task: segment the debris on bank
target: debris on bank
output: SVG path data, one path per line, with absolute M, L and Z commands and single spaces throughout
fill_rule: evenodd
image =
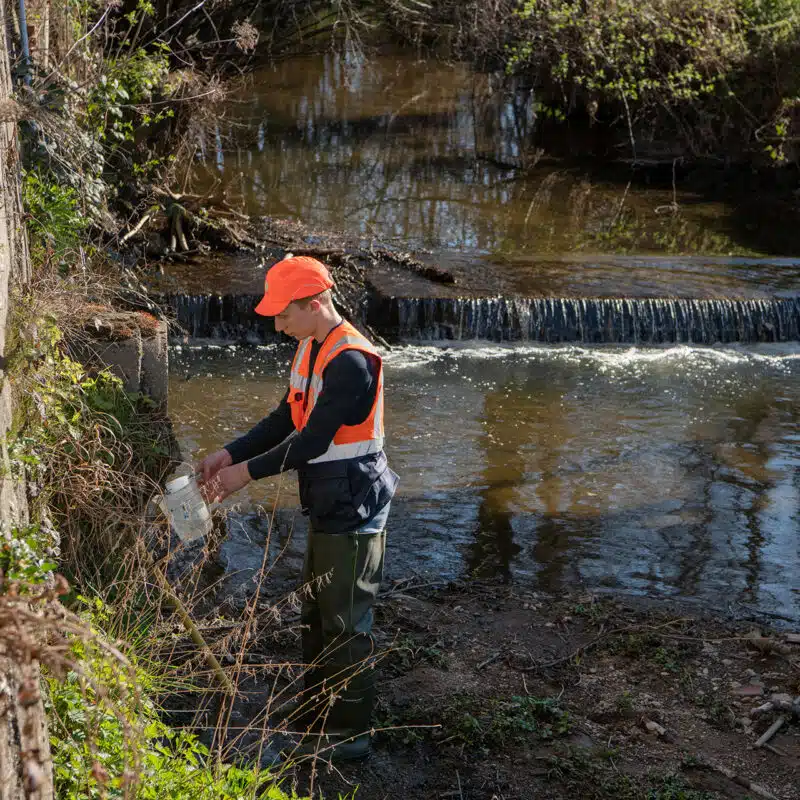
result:
M 376 628 L 383 653 L 372 759 L 359 766 L 321 773 L 323 794 L 330 797 L 356 784 L 364 797 L 540 799 L 578 797 L 582 800 L 761 798 L 796 799 L 800 760 L 800 636 L 698 613 L 697 609 L 584 594 L 556 597 L 505 585 L 476 581 L 432 585 L 421 578 L 395 582 L 382 596 L 376 610 Z M 258 662 L 285 663 L 299 647 L 290 634 L 298 620 L 289 614 L 258 642 Z M 276 691 L 274 671 L 261 678 L 253 671 L 248 690 Z

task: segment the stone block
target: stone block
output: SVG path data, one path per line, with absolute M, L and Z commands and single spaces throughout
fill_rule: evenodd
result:
M 137 392 L 141 390 L 141 377 L 143 345 L 141 336 L 138 331 L 133 331 L 128 338 L 109 342 L 98 341 L 71 348 L 75 356 L 89 368 L 107 368 L 123 381 L 126 391 Z
M 151 335 L 147 335 L 149 331 L 142 330 L 141 390 L 158 403 L 166 405 L 168 394 L 168 329 L 165 321 L 155 321 L 155 332 Z

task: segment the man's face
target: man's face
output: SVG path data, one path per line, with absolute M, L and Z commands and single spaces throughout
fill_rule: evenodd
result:
M 305 307 L 294 302 L 290 303 L 284 311 L 274 317 L 274 321 L 276 330 L 294 338 L 300 340 L 307 338 L 313 335 L 316 329 L 317 320 L 316 315 L 320 305 L 318 301 L 313 300 Z

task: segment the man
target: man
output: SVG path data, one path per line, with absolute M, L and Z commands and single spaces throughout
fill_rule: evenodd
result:
M 207 499 L 218 502 L 256 480 L 291 469 L 297 469 L 302 510 L 310 519 L 303 580 L 315 586 L 315 596 L 302 604 L 303 654 L 306 667 L 302 707 L 328 736 L 317 743 L 321 752 L 338 760 L 359 759 L 368 754 L 370 719 L 374 695 L 372 609 L 383 571 L 386 521 L 398 478 L 388 466 L 384 451 L 382 360 L 368 340 L 338 314 L 331 299 L 332 280 L 325 265 L 310 257 L 289 257 L 275 264 L 266 275 L 264 297 L 255 309 L 261 315 L 274 317 L 276 329 L 300 341 L 292 365 L 288 391 L 277 408 L 243 436 L 205 458 L 198 466 Z

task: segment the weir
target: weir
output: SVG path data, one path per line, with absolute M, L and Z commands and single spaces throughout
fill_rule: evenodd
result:
M 705 344 L 794 341 L 800 339 L 800 302 L 799 298 L 758 300 L 719 299 L 559 298 L 497 298 L 393 298 L 371 317 L 373 324 L 389 318 L 382 330 L 401 339 L 517 341 L 644 344 L 681 343 Z
M 389 339 L 405 341 L 450 340 L 481 340 L 508 342 L 657 344 L 670 343 L 699 344 L 800 341 L 800 298 L 740 299 L 610 298 L 580 298 L 558 297 L 530 298 L 485 297 L 481 298 L 393 297 L 371 292 L 362 308 L 362 320 Z M 163 297 L 181 328 L 188 336 L 258 343 L 276 339 L 272 322 L 253 313 L 260 294 L 172 294 Z

